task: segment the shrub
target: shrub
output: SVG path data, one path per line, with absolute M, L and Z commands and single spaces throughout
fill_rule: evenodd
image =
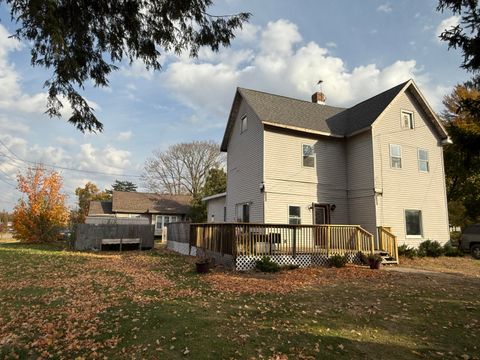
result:
M 360 250 L 357 254 L 357 256 L 359 260 L 362 265 L 369 265 L 368 256 L 362 252 Z
M 402 245 L 398 247 L 398 252 L 399 256 L 402 256 L 412 259 L 418 255 L 416 249 L 405 244 Z
M 290 264 L 282 266 L 281 265 L 281 269 L 284 270 L 293 270 L 299 268 L 299 265 L 295 264 Z
M 453 242 L 448 242 L 444 244 L 443 248 L 443 252 L 445 256 L 450 257 L 456 257 L 463 256 L 463 254 L 461 250 L 460 250 L 458 246 L 455 246 L 451 243 Z
M 422 257 L 438 257 L 442 255 L 443 253 L 443 249 L 439 242 L 437 241 L 427 240 L 420 243 L 418 251 L 418 255 Z
M 264 256 L 259 260 L 256 261 L 255 266 L 256 269 L 262 272 L 265 272 L 272 273 L 280 271 L 281 267 L 269 257 L 268 256 Z
M 335 255 L 329 258 L 329 262 L 330 266 L 332 266 L 338 268 L 344 267 L 348 261 L 349 260 L 345 257 L 347 256 L 337 255 Z

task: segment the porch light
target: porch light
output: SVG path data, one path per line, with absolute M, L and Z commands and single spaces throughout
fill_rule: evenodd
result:
M 336 205 L 335 204 L 331 204 L 330 207 L 330 209 L 331 211 L 335 211 L 336 207 Z

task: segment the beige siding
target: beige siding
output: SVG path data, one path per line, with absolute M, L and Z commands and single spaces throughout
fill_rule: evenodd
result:
M 415 246 L 425 239 L 437 240 L 443 243 L 449 239 L 449 235 L 442 148 L 440 141 L 423 111 L 408 90 L 396 99 L 373 125 L 373 138 L 375 179 L 375 188 L 382 189 L 383 195 L 377 198 L 377 225 L 381 225 L 391 227 L 393 233 L 398 236 L 400 244 L 404 243 Z M 407 209 L 421 210 L 423 234 L 421 238 L 406 237 L 404 210 Z M 402 169 L 394 169 L 390 167 L 389 144 L 396 144 L 402 146 Z M 420 172 L 418 168 L 417 152 L 419 148 L 428 150 L 430 171 L 426 173 Z M 414 112 L 415 129 L 401 129 L 401 109 Z
M 212 222 L 219 223 L 224 222 L 224 208 L 226 204 L 226 198 L 225 196 L 213 199 L 207 201 L 207 222 Z
M 265 139 L 264 152 L 265 176 L 265 223 L 288 223 L 288 209 L 289 205 L 301 207 L 301 224 L 312 224 L 313 218 L 311 207 L 312 203 L 321 203 L 336 204 L 336 209 L 331 214 L 331 223 L 348 223 L 348 213 L 346 191 L 345 146 L 343 139 L 330 138 L 319 136 L 314 136 L 272 128 L 266 128 L 264 135 Z M 302 144 L 314 145 L 316 159 L 315 168 L 304 167 L 302 161 Z
M 227 222 L 231 222 L 235 221 L 235 208 L 236 204 L 245 203 L 250 203 L 250 222 L 264 222 L 264 216 L 263 195 L 260 191 L 260 185 L 263 180 L 263 126 L 256 115 L 244 100 L 242 100 L 229 142 L 227 154 L 227 196 L 226 200 L 227 208 Z M 240 120 L 246 113 L 248 120 L 248 128 L 245 132 L 241 133 L 240 124 Z
M 369 130 L 349 138 L 346 140 L 348 196 L 349 214 L 348 220 L 350 224 L 362 225 L 368 231 L 375 235 L 376 229 L 374 184 L 373 154 L 371 130 Z

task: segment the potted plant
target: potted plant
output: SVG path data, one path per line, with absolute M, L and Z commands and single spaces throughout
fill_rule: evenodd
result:
M 211 259 L 206 256 L 206 254 L 202 254 L 204 255 L 202 256 L 197 257 L 197 259 L 195 263 L 197 273 L 208 273 L 209 270 L 211 265 Z
M 371 269 L 380 269 L 381 264 L 383 260 L 381 256 L 377 254 L 371 254 L 367 257 L 370 268 Z

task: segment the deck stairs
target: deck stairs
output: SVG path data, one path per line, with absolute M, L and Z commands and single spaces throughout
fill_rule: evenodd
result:
M 378 243 L 378 248 L 374 252 L 382 257 L 382 264 L 398 264 L 398 242 L 396 237 L 391 231 L 390 227 L 385 227 L 380 226 L 377 227 Z
M 382 264 L 386 265 L 397 264 L 398 264 L 398 259 L 396 259 L 389 254 L 389 252 L 380 250 L 375 250 L 375 254 L 377 254 L 381 256 L 382 258 Z

